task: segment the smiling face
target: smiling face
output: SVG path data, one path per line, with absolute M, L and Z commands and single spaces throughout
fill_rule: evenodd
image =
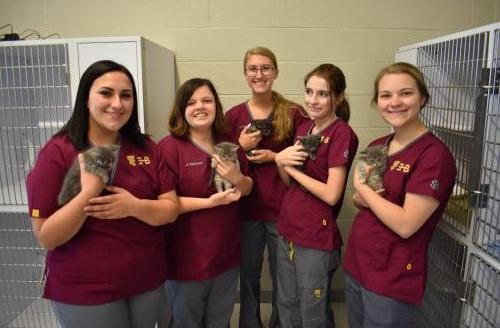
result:
M 207 129 L 210 130 L 215 119 L 216 113 L 216 107 L 214 95 L 211 91 L 208 86 L 204 85 L 195 90 L 187 103 L 185 111 L 185 117 L 188 124 L 191 130 L 203 130 Z
M 274 82 L 278 75 L 278 69 L 274 65 L 271 59 L 265 56 L 256 54 L 248 55 L 245 66 L 245 79 L 254 94 L 260 94 L 272 92 L 272 87 Z
M 132 83 L 124 73 L 117 71 L 112 71 L 102 75 L 94 81 L 90 89 L 87 104 L 89 112 L 89 139 L 93 140 L 93 136 L 97 137 L 110 135 L 117 136 L 120 130 L 128 121 L 132 113 L 134 104 Z
M 340 98 L 335 96 L 331 91 L 327 82 L 324 78 L 314 75 L 313 75 L 306 82 L 304 99 L 307 112 L 311 119 L 318 123 L 325 122 L 335 117 L 335 112 L 333 104 L 337 104 L 340 100 Z
M 392 126 L 395 130 L 413 126 L 420 123 L 419 114 L 421 107 L 425 104 L 426 98 L 420 92 L 417 86 L 415 79 L 406 73 L 391 73 L 383 76 L 380 80 L 378 86 L 377 105 L 379 113 L 384 120 Z

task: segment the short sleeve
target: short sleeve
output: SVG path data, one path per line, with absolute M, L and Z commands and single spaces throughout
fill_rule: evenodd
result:
M 310 120 L 309 117 L 304 114 L 304 110 L 300 107 L 297 105 L 292 107 L 293 113 L 293 121 L 294 129 L 293 127 L 294 135 L 295 135 L 299 126 L 305 122 Z
M 168 172 L 169 173 L 164 173 L 170 175 L 171 182 L 175 188 L 178 182 L 179 164 L 179 159 L 178 155 L 176 142 L 172 136 L 168 136 L 158 142 L 158 147 L 161 159 Z M 170 178 L 166 177 L 167 181 Z
M 32 218 L 47 218 L 51 215 L 58 209 L 57 198 L 64 180 L 65 175 L 68 169 L 62 150 L 58 146 L 53 143 L 48 143 L 39 153 L 35 165 L 27 177 L 26 185 L 27 189 L 29 213 Z
M 456 167 L 453 157 L 445 145 L 435 144 L 426 149 L 419 159 L 411 176 L 406 185 L 406 192 L 430 196 L 441 202 L 448 198 L 454 184 L 456 175 Z
M 159 194 L 164 194 L 174 190 L 176 186 L 175 181 L 174 175 L 172 171 L 168 165 L 165 159 L 162 155 L 158 146 L 155 146 L 155 156 L 157 159 L 157 166 L 159 181 L 160 189 Z
M 347 124 L 345 124 L 335 131 L 330 142 L 332 143 L 329 150 L 328 159 L 328 167 L 330 168 L 338 166 L 345 166 L 349 167 L 353 160 L 356 152 L 357 151 L 358 141 L 357 137 Z

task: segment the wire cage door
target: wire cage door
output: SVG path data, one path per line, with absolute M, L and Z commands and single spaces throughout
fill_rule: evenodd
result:
M 468 31 L 414 45 L 416 51 L 415 64 L 423 73 L 431 95 L 430 103 L 421 111 L 421 118 L 431 131 L 448 145 L 454 155 L 458 171 L 456 183 L 442 219 L 432 240 L 429 252 L 429 270 L 425 298 L 416 327 L 500 327 L 500 132 L 500 104 L 499 99 L 500 59 L 499 55 L 500 39 L 500 24 Z
M 38 246 L 31 230 L 31 223 L 27 211 L 27 198 L 25 186 L 26 175 L 33 166 L 37 152 L 69 117 L 71 110 L 70 88 L 68 66 L 68 50 L 66 44 L 49 44 L 51 45 L 0 46 L 0 53 L 0 221 L 0 327 L 58 327 L 47 302 L 41 298 L 43 288 L 42 277 L 46 252 Z

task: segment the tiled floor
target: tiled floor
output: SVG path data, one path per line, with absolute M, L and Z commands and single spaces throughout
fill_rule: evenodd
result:
M 333 303 L 333 309 L 335 317 L 336 328 L 348 328 L 346 308 L 346 303 Z M 261 305 L 261 314 L 263 322 L 264 327 L 267 327 L 268 322 L 271 312 L 271 304 L 267 303 Z M 231 328 L 238 328 L 239 304 L 237 303 L 234 308 L 233 315 L 231 321 Z

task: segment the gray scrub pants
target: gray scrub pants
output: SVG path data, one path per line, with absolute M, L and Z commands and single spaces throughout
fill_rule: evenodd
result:
M 172 315 L 173 323 L 168 327 L 179 328 L 220 328 L 229 327 L 236 297 L 238 277 L 238 268 L 236 267 L 207 280 L 197 281 L 167 280 L 166 285 L 172 308 Z
M 345 293 L 349 326 L 351 328 L 390 328 L 411 327 L 412 319 L 415 314 L 416 305 L 407 303 L 388 297 L 376 294 L 366 289 L 351 276 L 345 272 Z
M 277 260 L 278 304 L 281 326 L 289 328 L 330 328 L 335 327 L 334 316 L 330 301 L 330 287 L 334 272 L 339 267 L 341 259 L 340 249 L 329 251 L 299 247 L 280 236 L 278 241 Z
M 68 304 L 52 301 L 51 304 L 57 318 L 62 328 L 154 328 L 159 319 L 160 311 L 160 306 L 165 295 L 163 284 L 157 288 L 129 298 L 103 304 L 95 305 L 76 305 Z
M 269 269 L 272 280 L 272 311 L 269 323 L 269 328 L 279 328 L 280 327 L 277 305 L 276 263 L 276 252 L 278 235 L 275 221 L 253 221 L 243 221 L 241 227 L 241 255 L 240 278 L 240 307 L 239 328 L 259 328 L 263 327 L 260 313 L 260 298 L 261 288 L 260 283 L 264 250 L 267 243 Z

